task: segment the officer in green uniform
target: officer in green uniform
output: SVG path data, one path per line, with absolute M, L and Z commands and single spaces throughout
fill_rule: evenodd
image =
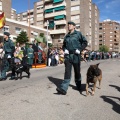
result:
M 0 80 L 6 80 L 6 73 L 9 69 L 10 68 L 12 67 L 9 65 L 13 64 L 11 63 L 13 56 L 14 58 L 13 54 L 15 50 L 15 47 L 13 42 L 9 37 L 10 34 L 8 32 L 4 32 L 4 44 L 3 49 L 5 52 L 3 63 L 3 68 L 1 72 L 1 75 Z
M 28 62 L 28 63 L 30 66 L 31 67 L 32 67 L 34 56 L 34 51 L 32 47 L 32 43 L 29 43 L 29 46 L 27 50 Z
M 75 23 L 71 21 L 69 22 L 68 23 L 68 29 L 69 31 L 67 35 L 65 36 L 63 44 L 63 48 L 65 61 L 64 62 L 65 66 L 65 70 L 64 79 L 60 87 L 57 87 L 57 92 L 61 94 L 66 95 L 69 84 L 70 84 L 71 76 L 72 64 L 74 68 L 75 81 L 77 88 L 80 92 L 81 88 L 81 80 L 80 65 L 81 55 L 80 55 L 82 50 L 84 50 L 87 45 L 87 41 L 85 37 L 81 34 L 81 32 L 75 30 Z

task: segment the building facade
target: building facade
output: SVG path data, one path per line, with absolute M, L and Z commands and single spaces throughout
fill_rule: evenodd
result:
M 16 14 L 16 10 L 11 7 L 11 0 L 0 0 L 0 9 L 1 13 L 4 12 L 5 14 L 6 20 L 4 28 L 1 28 L 0 31 L 0 41 L 3 41 L 3 32 L 5 31 L 10 33 L 11 34 L 10 36 L 13 41 L 15 41 L 15 40 L 20 33 L 22 31 L 26 31 L 28 33 L 29 41 L 32 42 L 35 38 L 36 37 L 41 33 L 44 33 L 46 35 L 48 32 L 48 37 L 49 35 L 51 33 L 42 27 L 38 26 L 32 24 L 32 21 L 30 26 L 29 23 L 29 17 L 28 20 L 26 22 L 22 20 L 22 21 L 18 19 L 22 17 L 18 14 Z M 51 38 L 49 37 L 48 42 L 52 43 L 51 42 Z M 27 14 L 28 18 L 29 16 L 28 17 L 29 11 Z M 32 11 L 31 9 L 30 12 Z M 25 12 L 24 14 L 26 15 Z
M 112 21 L 108 19 L 109 20 L 104 20 L 103 22 L 99 23 L 99 46 L 104 45 L 106 45 L 109 49 L 109 51 L 114 52 L 119 52 L 120 54 L 120 23 L 116 22 L 117 21 Z
M 88 40 L 88 49 L 93 50 L 98 50 L 99 44 L 98 35 L 99 37 L 99 11 L 96 5 L 92 3 L 92 0 L 69 0 L 71 1 L 65 0 L 42 0 L 34 3 L 34 8 L 29 11 L 24 12 L 17 15 L 17 20 L 20 21 L 27 22 L 29 21 L 31 25 L 35 25 L 39 27 L 42 27 L 46 29 L 48 28 L 50 31 L 50 35 L 51 35 L 54 46 L 61 46 L 65 35 L 68 32 L 67 27 L 68 29 L 67 22 L 70 21 L 74 21 L 76 24 L 76 30 L 81 31 L 85 36 Z M 30 12 L 30 18 L 29 17 L 28 12 Z M 28 20 L 30 19 L 30 21 Z

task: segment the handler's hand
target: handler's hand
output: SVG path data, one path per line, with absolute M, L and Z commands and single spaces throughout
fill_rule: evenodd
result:
M 65 48 L 64 54 L 69 54 L 69 51 L 66 49 Z
M 75 51 L 76 54 L 80 54 L 80 52 L 77 48 Z

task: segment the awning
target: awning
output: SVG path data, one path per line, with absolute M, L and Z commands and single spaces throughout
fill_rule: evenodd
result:
M 65 8 L 65 6 L 62 6 L 54 8 L 55 11 L 58 11 L 66 9 Z
M 46 8 L 45 13 L 48 13 L 53 12 L 53 8 L 49 9 L 47 9 Z
M 55 16 L 54 19 L 55 20 L 61 19 L 65 18 L 65 15 L 58 15 L 60 16 Z
M 62 0 L 53 0 L 53 3 L 58 3 L 64 1 Z

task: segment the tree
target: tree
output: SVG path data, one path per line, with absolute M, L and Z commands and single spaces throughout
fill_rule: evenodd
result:
M 44 33 L 40 33 L 38 37 L 34 38 L 39 42 L 41 42 L 47 44 L 47 41 L 45 36 Z
M 99 51 L 102 52 L 108 52 L 109 50 L 109 49 L 106 45 L 102 45 L 101 47 L 100 45 Z
M 21 33 L 17 36 L 16 41 L 17 42 L 21 43 L 20 44 L 28 42 L 28 40 L 27 33 L 23 31 L 21 31 Z

